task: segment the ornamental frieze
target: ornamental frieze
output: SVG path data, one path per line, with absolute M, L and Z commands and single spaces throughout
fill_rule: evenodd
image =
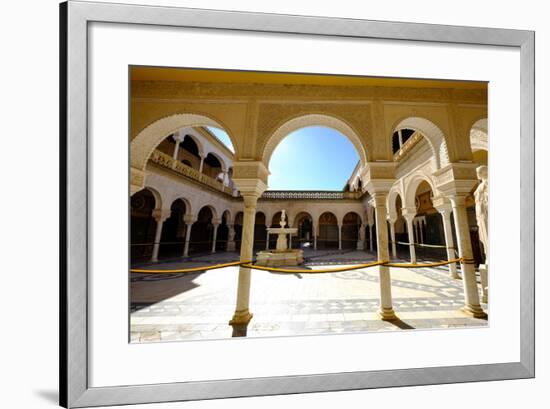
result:
M 371 145 L 370 141 L 367 136 L 371 135 L 372 123 L 370 115 L 370 103 L 363 104 L 329 103 L 316 103 L 308 104 L 287 102 L 289 103 L 260 103 L 258 112 L 256 136 L 256 150 L 258 158 L 261 157 L 268 140 L 274 133 L 277 129 L 290 120 L 302 116 L 313 114 L 317 114 L 335 117 L 343 121 L 354 130 L 357 135 L 361 140 L 367 151 Z

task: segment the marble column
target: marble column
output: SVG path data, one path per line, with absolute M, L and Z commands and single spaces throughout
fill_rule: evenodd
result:
M 200 162 L 199 169 L 199 173 L 202 173 L 203 172 L 203 168 L 204 164 L 205 156 L 200 155 Z
M 377 239 L 377 252 L 379 261 L 389 261 L 388 240 L 388 232 L 386 223 L 387 214 L 386 197 L 386 193 L 372 193 L 372 201 L 375 208 L 375 216 Z M 392 300 L 392 293 L 390 272 L 388 266 L 379 266 L 380 304 L 378 313 L 383 320 L 394 320 L 397 318 L 393 309 Z
M 338 224 L 338 250 L 342 250 L 342 224 Z
M 454 241 L 452 231 L 451 216 L 452 212 L 452 208 L 451 204 L 447 204 L 436 207 L 436 208 L 442 217 L 442 221 L 444 230 L 445 242 L 447 255 L 447 259 L 450 260 L 457 258 L 455 253 L 454 246 Z M 459 278 L 456 267 L 456 263 L 450 263 L 449 266 L 449 272 L 451 277 L 455 279 Z
M 407 214 L 404 210 L 403 215 L 406 221 L 407 226 L 409 246 L 410 256 L 410 263 L 416 263 L 416 255 L 414 243 L 415 238 L 414 237 L 414 222 L 415 214 L 409 210 Z
M 365 234 L 365 225 L 363 224 L 361 224 L 359 228 L 359 232 L 357 246 L 357 250 L 364 250 Z
M 182 134 L 178 132 L 172 136 L 175 142 L 175 147 L 173 153 L 173 158 L 176 162 L 178 159 L 178 155 L 180 144 L 184 140 L 185 136 L 185 134 Z
M 266 245 L 265 250 L 269 250 L 269 238 L 270 234 L 269 231 L 266 231 Z
M 185 215 L 184 217 L 184 221 L 186 224 L 186 228 L 185 241 L 184 246 L 183 257 L 188 257 L 190 238 L 192 226 L 195 221 L 195 219 L 193 215 Z
M 459 256 L 464 260 L 461 262 L 462 278 L 464 290 L 465 305 L 462 309 L 477 318 L 484 318 L 487 316 L 480 305 L 478 288 L 476 278 L 467 214 L 465 203 L 466 194 L 459 194 L 448 197 L 451 201 L 456 230 L 459 252 Z
M 391 243 L 392 257 L 396 259 L 396 246 L 395 229 L 395 225 L 396 219 L 391 218 L 389 219 L 388 219 L 390 227 L 390 237 Z
M 235 178 L 234 180 L 242 194 L 244 205 L 244 211 L 242 231 L 240 259 L 241 262 L 248 262 L 252 260 L 253 256 L 253 243 L 255 218 L 257 201 L 260 196 L 268 186 L 260 179 L 243 179 L 239 180 Z M 237 294 L 236 307 L 234 314 L 229 324 L 235 326 L 240 326 L 248 324 L 252 318 L 249 308 L 251 277 L 251 269 L 240 266 L 239 270 Z
M 160 242 L 162 234 L 162 230 L 164 222 L 170 215 L 171 213 L 170 209 L 155 209 L 153 212 L 153 217 L 156 221 L 156 228 L 154 241 L 151 260 L 153 262 L 158 262 L 158 255 L 160 246 Z
M 220 224 L 220 221 L 213 221 L 213 241 L 212 246 L 211 253 L 215 253 L 216 251 L 216 245 L 218 228 Z

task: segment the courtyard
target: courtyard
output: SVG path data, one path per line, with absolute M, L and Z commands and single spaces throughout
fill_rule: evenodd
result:
M 488 326 L 488 319 L 479 319 L 460 311 L 464 305 L 463 280 L 450 278 L 448 266 L 430 268 L 390 268 L 393 303 L 398 320 L 381 320 L 377 312 L 380 305 L 378 267 L 336 273 L 304 274 L 276 273 L 252 270 L 250 308 L 253 318 L 244 330 L 247 337 L 265 337 L 311 335 L 418 329 L 443 329 Z M 163 274 L 131 273 L 130 342 L 147 342 L 216 339 L 226 339 L 233 336 L 233 329 L 228 323 L 234 312 L 239 266 L 195 273 Z M 351 265 L 375 261 L 375 256 L 362 251 L 306 250 L 306 268 L 316 270 L 336 265 Z M 239 259 L 236 252 L 225 252 L 141 266 L 146 269 L 178 269 L 229 262 Z M 483 310 L 488 311 L 488 305 L 482 303 Z

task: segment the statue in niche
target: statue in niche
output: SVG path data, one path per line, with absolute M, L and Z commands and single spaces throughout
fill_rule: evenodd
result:
M 477 175 L 480 182 L 474 193 L 476 216 L 480 241 L 482 242 L 486 258 L 488 257 L 488 184 L 488 171 L 487 166 L 479 166 L 477 169 Z

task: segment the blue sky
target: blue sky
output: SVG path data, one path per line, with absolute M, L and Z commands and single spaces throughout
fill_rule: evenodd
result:
M 306 127 L 298 130 L 290 134 L 280 142 L 273 152 L 269 166 L 271 174 L 269 178 L 269 190 L 342 190 L 356 165 L 359 159 L 357 152 L 349 139 L 337 131 L 327 127 Z
M 269 166 L 271 174 L 269 178 L 269 190 L 341 190 L 350 176 L 359 159 L 357 152 L 349 139 L 337 131 L 327 127 L 306 127 L 291 133 L 280 142 L 273 152 Z M 222 130 L 216 128 L 208 127 L 211 132 L 233 152 L 234 150 L 228 135 Z
M 224 131 L 218 128 L 212 127 L 207 127 L 207 129 L 219 139 L 230 151 L 234 153 L 234 148 L 230 139 L 227 133 Z

